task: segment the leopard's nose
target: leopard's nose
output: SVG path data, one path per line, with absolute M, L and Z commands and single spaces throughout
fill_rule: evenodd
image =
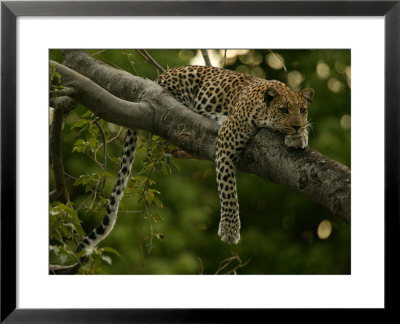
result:
M 302 127 L 300 126 L 292 126 L 295 130 L 297 134 L 297 131 Z

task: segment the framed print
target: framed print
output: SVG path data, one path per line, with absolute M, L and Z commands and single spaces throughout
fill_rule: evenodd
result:
M 1 182 L 1 321 L 12 322 L 231 322 L 241 315 L 250 316 L 263 315 L 270 309 L 394 309 L 395 269 L 391 264 L 398 244 L 399 60 L 399 27 L 400 4 L 396 1 L 218 1 L 34 2 L 2 1 Z

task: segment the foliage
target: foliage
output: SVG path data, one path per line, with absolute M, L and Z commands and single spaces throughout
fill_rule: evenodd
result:
M 217 232 L 219 217 L 219 203 L 215 180 L 214 162 L 172 158 L 173 148 L 161 138 L 142 131 L 130 181 L 121 204 L 117 223 L 111 235 L 91 251 L 75 253 L 77 243 L 102 220 L 117 171 L 122 151 L 124 129 L 119 126 L 99 120 L 83 106 L 79 105 L 65 117 L 62 136 L 63 156 L 70 201 L 66 206 L 54 200 L 50 205 L 50 262 L 63 265 L 81 262 L 78 273 L 198 274 L 233 273 L 246 274 L 350 274 L 350 227 L 331 215 L 327 210 L 282 186 L 266 182 L 254 175 L 238 173 L 238 189 L 242 227 L 240 245 L 232 246 L 220 241 Z M 310 108 L 312 127 L 309 146 L 350 167 L 350 77 L 350 50 L 214 50 L 210 53 L 212 64 L 265 78 L 282 80 L 295 90 L 307 87 L 315 88 L 316 96 Z M 157 69 L 132 50 L 90 50 L 91 54 L 98 59 L 139 76 L 155 79 L 158 74 Z M 164 68 L 188 64 L 204 64 L 198 50 L 149 50 L 150 55 Z M 62 87 L 55 71 L 51 69 L 49 81 Z M 50 59 L 62 62 L 60 51 L 51 50 Z M 54 189 L 54 177 L 50 169 L 50 189 Z

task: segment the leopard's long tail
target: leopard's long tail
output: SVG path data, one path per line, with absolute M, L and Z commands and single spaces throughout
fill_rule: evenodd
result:
M 138 130 L 134 130 L 128 129 L 126 135 L 124 143 L 124 150 L 121 161 L 117 177 L 105 215 L 100 225 L 97 226 L 91 233 L 87 235 L 79 245 L 76 252 L 78 252 L 86 248 L 93 248 L 101 241 L 107 237 L 114 227 L 117 217 L 119 205 L 124 193 L 129 178 L 134 157 L 137 146 Z

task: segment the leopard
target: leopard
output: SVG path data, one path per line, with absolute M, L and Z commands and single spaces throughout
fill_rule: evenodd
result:
M 202 116 L 216 121 L 220 125 L 215 147 L 216 180 L 218 194 L 220 202 L 220 219 L 218 229 L 218 234 L 222 241 L 231 244 L 237 244 L 240 239 L 241 224 L 239 214 L 239 205 L 236 178 L 236 166 L 245 147 L 261 128 L 271 129 L 283 134 L 285 146 L 296 149 L 305 149 L 308 145 L 309 124 L 308 113 L 309 107 L 315 95 L 313 88 L 306 88 L 297 93 L 282 82 L 277 80 L 267 80 L 255 76 L 217 67 L 194 65 L 189 65 L 170 68 L 158 76 L 155 82 L 171 94 L 183 105 Z M 138 131 L 128 129 L 124 143 L 124 151 L 114 188 L 102 223 L 91 232 L 78 246 L 78 250 L 94 246 L 108 235 L 116 222 L 118 207 L 128 180 L 137 145 Z

